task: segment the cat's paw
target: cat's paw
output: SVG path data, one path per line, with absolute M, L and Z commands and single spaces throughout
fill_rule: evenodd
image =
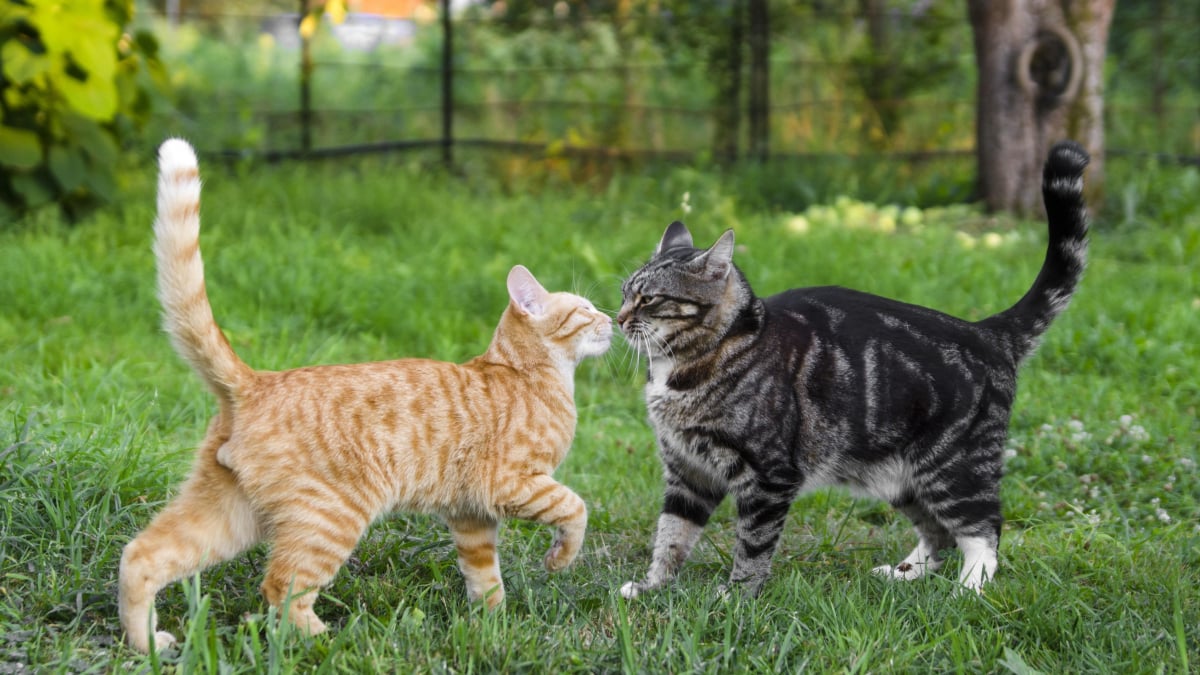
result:
M 154 647 L 156 652 L 160 652 L 172 648 L 177 644 L 177 640 L 170 632 L 164 631 L 157 631 L 154 635 Z
M 324 623 L 311 608 L 301 609 L 295 609 L 294 607 L 288 617 L 289 620 L 302 635 L 309 636 L 314 636 L 325 632 L 328 629 Z
M 749 600 L 758 596 L 765 583 L 765 578 L 755 578 L 741 581 L 730 580 L 729 582 L 719 584 L 716 591 L 717 598 L 722 601 L 730 602 L 738 599 Z
M 911 581 L 914 579 L 918 579 L 925 574 L 925 565 L 914 565 L 910 562 L 901 562 L 900 565 L 882 565 L 872 569 L 870 573 L 879 575 L 885 579 L 892 579 L 898 581 Z
M 902 562 L 894 566 L 892 565 L 884 565 L 878 566 L 872 569 L 872 573 L 882 577 L 894 580 L 910 581 L 920 578 L 925 572 L 926 565 L 915 564 L 908 562 Z
M 630 581 L 623 584 L 619 590 L 621 596 L 626 599 L 633 599 L 639 596 L 643 591 L 647 590 L 645 585 L 642 583 Z
M 558 572 L 570 565 L 578 555 L 579 547 L 568 547 L 564 541 L 556 539 L 546 554 L 544 560 L 544 564 L 546 569 L 551 572 Z

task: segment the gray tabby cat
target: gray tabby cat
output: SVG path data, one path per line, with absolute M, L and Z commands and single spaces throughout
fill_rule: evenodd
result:
M 974 324 L 930 309 L 838 287 L 803 288 L 759 299 L 733 261 L 734 233 L 728 230 L 707 250 L 694 248 L 687 227 L 675 221 L 667 229 L 653 257 L 626 280 L 617 321 L 630 343 L 649 360 L 645 398 L 660 449 L 666 487 L 647 576 L 620 589 L 627 599 L 670 582 L 688 556 L 715 507 L 729 493 L 737 502 L 737 542 L 730 582 L 753 596 L 762 588 L 791 502 L 803 491 L 833 484 L 887 501 L 912 521 L 920 542 L 902 562 L 873 570 L 889 578 L 909 580 L 941 567 L 941 550 L 957 546 L 964 553 L 959 583 L 976 591 L 995 574 L 1002 519 L 999 492 L 1003 452 L 1020 362 L 1031 354 L 1050 322 L 1065 309 L 1085 268 L 1087 223 L 1082 176 L 1089 155 L 1076 143 L 1063 142 L 1052 148 L 1044 168 L 1043 193 L 1050 238 L 1043 267 L 1029 291 L 1012 307 Z

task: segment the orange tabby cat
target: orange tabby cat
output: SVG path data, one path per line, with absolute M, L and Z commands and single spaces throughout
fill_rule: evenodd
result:
M 506 279 L 510 300 L 486 352 L 462 365 L 419 359 L 302 368 L 281 372 L 254 371 L 237 357 L 215 322 L 207 296 L 198 242 L 200 184 L 195 154 L 187 142 L 172 139 L 161 146 L 155 250 L 165 327 L 176 349 L 219 398 L 219 410 L 199 448 L 189 480 L 152 523 L 125 547 L 120 565 L 119 614 L 130 644 L 141 651 L 174 643 L 171 633 L 155 631 L 154 596 L 164 585 L 231 557 L 264 539 L 272 543 L 262 592 L 272 607 L 285 607 L 289 620 L 308 635 L 326 629 L 312 608 L 319 589 L 333 578 L 374 518 L 394 508 L 440 515 L 450 527 L 469 597 L 495 607 L 504 597 L 496 550 L 498 526 L 503 518 L 523 518 L 557 527 L 543 564 L 552 572 L 568 566 L 579 552 L 586 527 L 586 506 L 579 496 L 550 477 L 572 443 L 576 421 L 573 393 L 573 372 L 579 360 L 606 352 L 612 335 L 611 321 L 582 296 L 547 292 L 524 267 L 515 266 Z

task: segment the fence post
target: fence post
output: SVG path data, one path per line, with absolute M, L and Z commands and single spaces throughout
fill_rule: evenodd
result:
M 301 151 L 306 155 L 311 149 L 312 144 L 311 125 L 312 114 L 311 103 L 311 76 L 313 68 L 309 37 L 300 30 L 308 11 L 308 0 L 299 0 L 299 23 L 297 27 L 301 42 L 300 85 L 300 113 L 301 135 Z
M 450 0 L 440 0 L 443 38 L 441 66 L 442 84 L 442 137 L 441 141 L 443 162 L 447 168 L 453 164 L 453 59 L 452 26 L 450 13 L 451 5 Z
M 769 12 L 767 0 L 749 0 L 749 39 L 750 63 L 749 104 L 749 155 L 760 162 L 766 161 L 769 151 L 769 109 L 768 105 L 769 83 Z

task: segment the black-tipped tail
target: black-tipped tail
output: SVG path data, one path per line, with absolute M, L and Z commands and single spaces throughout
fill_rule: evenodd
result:
M 1049 324 L 1067 307 L 1086 267 L 1088 219 L 1083 190 L 1083 173 L 1090 159 L 1083 147 L 1073 141 L 1062 141 L 1053 146 L 1044 165 L 1042 189 L 1049 230 L 1049 240 L 1044 263 L 1032 287 L 1014 306 L 981 322 L 981 326 L 999 333 L 1018 361 L 1032 353 Z

